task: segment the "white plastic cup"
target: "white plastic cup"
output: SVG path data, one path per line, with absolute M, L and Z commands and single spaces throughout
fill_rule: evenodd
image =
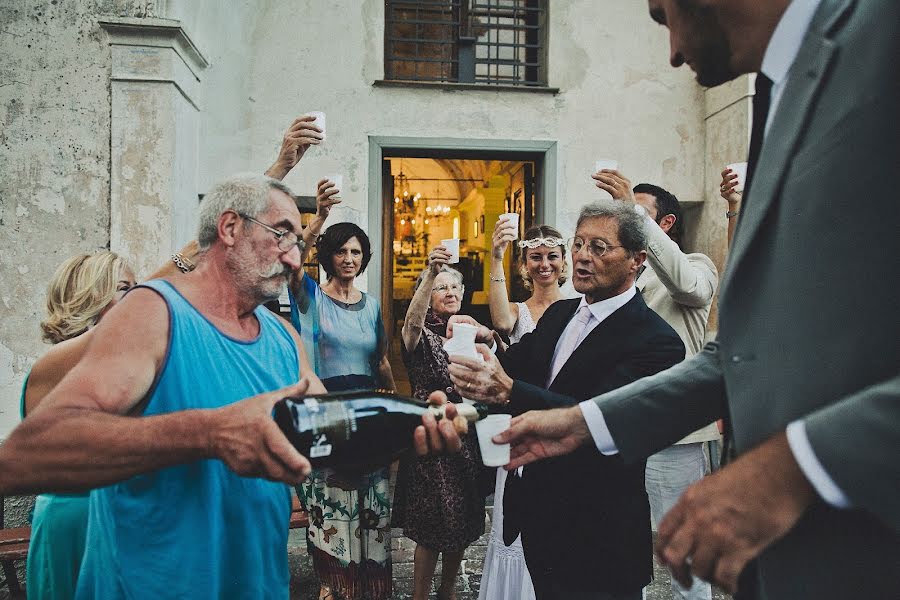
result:
M 509 428 L 511 421 L 511 415 L 505 414 L 492 414 L 476 422 L 475 426 L 481 452 L 483 465 L 490 467 L 499 467 L 510 463 L 510 444 L 496 444 L 492 441 L 492 437 Z
M 460 255 L 459 254 L 460 245 L 460 241 L 457 237 L 453 239 L 447 239 L 441 240 L 441 244 L 451 253 L 451 257 L 448 264 L 454 264 L 459 262 Z
M 737 185 L 734 190 L 738 192 L 743 192 L 746 179 L 747 162 L 742 162 L 738 163 L 733 163 L 725 166 L 733 172 L 738 175 Z
M 517 240 L 519 236 L 519 213 L 505 213 L 500 215 L 499 219 L 504 220 L 510 223 L 515 229 L 515 234 Z
M 604 170 L 618 170 L 618 161 L 614 159 L 600 159 L 595 162 L 594 173 Z
M 314 111 L 307 113 L 307 115 L 315 118 L 313 124 L 321 129 L 322 133 L 322 141 L 326 140 L 326 117 L 324 112 L 320 111 Z
M 343 176 L 334 174 L 335 175 L 327 175 L 326 179 L 330 180 L 338 191 L 332 198 L 342 198 Z
M 478 327 L 465 323 L 453 323 L 453 330 L 451 339 L 457 342 L 453 345 L 460 348 L 467 348 L 471 347 L 473 351 L 478 330 Z
M 480 361 L 484 360 L 480 353 L 476 350 L 475 343 L 478 327 L 465 323 L 454 323 L 453 327 L 452 336 L 444 343 L 443 348 L 446 353 L 451 356 L 455 355 L 469 358 Z M 473 404 L 474 401 L 462 396 L 462 390 L 459 390 L 463 401 L 468 404 Z

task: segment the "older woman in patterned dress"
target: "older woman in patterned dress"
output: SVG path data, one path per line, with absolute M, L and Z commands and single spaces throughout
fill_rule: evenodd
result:
M 465 548 L 484 534 L 484 499 L 478 484 L 481 459 L 473 427 L 463 440 L 462 452 L 454 455 L 418 457 L 409 456 L 401 460 L 393 507 L 393 526 L 403 528 L 405 535 L 417 543 L 414 561 L 414 600 L 425 600 L 428 596 L 438 556 L 442 554 L 442 574 L 438 598 L 444 600 L 455 598 L 454 583 Z M 447 320 L 460 310 L 464 290 L 462 274 L 446 265 L 452 255 L 442 246 L 437 246 L 429 256 L 429 267 L 419 276 L 415 293 L 408 310 L 402 331 L 402 355 L 415 396 L 424 400 L 433 390 L 444 390 L 451 402 L 461 402 L 461 398 L 450 382 L 447 354 L 442 350 L 447 334 Z

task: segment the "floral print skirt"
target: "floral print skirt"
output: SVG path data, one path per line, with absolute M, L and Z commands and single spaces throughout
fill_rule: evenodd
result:
M 307 479 L 296 490 L 309 515 L 308 546 L 315 573 L 321 584 L 329 587 L 344 599 L 381 600 L 391 597 L 392 591 L 389 468 L 384 468 L 371 472 L 353 475 L 329 469 L 313 470 Z

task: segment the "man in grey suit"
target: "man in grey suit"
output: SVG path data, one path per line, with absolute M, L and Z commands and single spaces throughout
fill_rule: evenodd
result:
M 651 16 L 670 30 L 672 66 L 689 63 L 701 85 L 718 85 L 742 73 L 758 72 L 748 187 L 720 293 L 718 340 L 690 359 L 670 369 L 571 408 L 523 414 L 495 440 L 514 443 L 511 468 L 593 443 L 605 454 L 619 453 L 627 460 L 640 460 L 713 419 L 729 416 L 737 459 L 689 488 L 660 526 L 657 555 L 686 584 L 692 573 L 734 591 L 739 585 L 742 597 L 776 600 L 900 598 L 900 360 L 898 356 L 900 287 L 883 280 L 900 272 L 897 211 L 882 203 L 883 190 L 892 190 L 900 159 L 900 95 L 895 62 L 900 53 L 900 2 L 883 0 L 649 0 Z M 471 386 L 487 386 L 497 364 L 473 371 Z

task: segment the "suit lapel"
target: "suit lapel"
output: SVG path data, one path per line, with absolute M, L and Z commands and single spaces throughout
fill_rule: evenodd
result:
M 755 237 L 779 193 L 784 175 L 826 80 L 830 65 L 838 49 L 838 45 L 826 36 L 855 0 L 841 0 L 835 3 L 824 0 L 814 18 L 787 78 L 781 100 L 764 141 L 750 194 L 744 203 L 720 291 L 720 297 L 725 297 L 734 274 L 744 256 L 752 246 Z
M 580 299 L 561 300 L 555 304 L 561 304 L 560 309 L 551 312 L 549 308 L 542 317 L 539 324 L 540 332 L 532 363 L 536 369 L 531 373 L 533 377 L 525 380 L 536 385 L 545 386 L 551 370 L 555 350 L 558 342 L 580 304 Z
M 561 392 L 565 389 L 579 390 L 584 393 L 583 378 L 601 365 L 616 363 L 615 359 L 628 348 L 629 330 L 644 304 L 641 294 L 637 294 L 631 300 L 597 325 L 575 350 L 560 370 L 549 389 Z

